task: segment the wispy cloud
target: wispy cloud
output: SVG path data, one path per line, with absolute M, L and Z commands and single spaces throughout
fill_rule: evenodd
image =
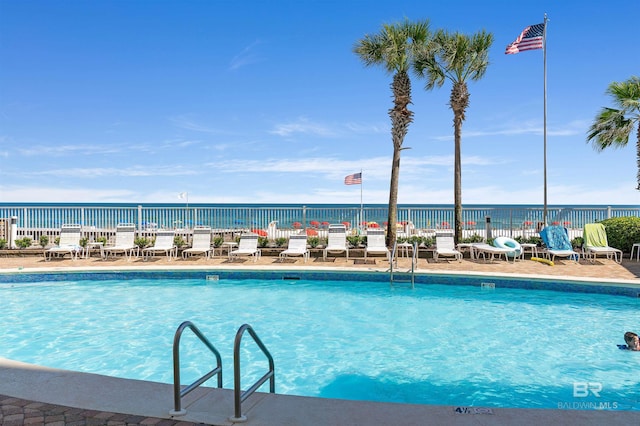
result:
M 230 134 L 227 131 L 199 123 L 186 115 L 181 115 L 177 116 L 171 117 L 169 119 L 172 124 L 177 127 L 182 129 L 204 133 L 213 134 Z
M 306 118 L 299 118 L 297 121 L 275 125 L 274 129 L 268 132 L 270 133 L 285 137 L 298 133 L 303 134 L 308 134 L 326 137 L 334 137 L 337 133 L 326 126 L 312 122 Z
M 265 60 L 254 52 L 255 47 L 263 43 L 259 40 L 254 41 L 254 42 L 243 48 L 241 52 L 236 55 L 232 58 L 229 66 L 229 70 L 233 71 L 245 66 L 261 62 Z
M 543 123 L 523 122 L 521 123 L 516 123 L 511 126 L 493 130 L 467 130 L 463 129 L 463 137 L 467 138 L 474 137 L 499 136 L 509 136 L 530 134 L 535 135 L 542 135 L 544 131 Z M 587 122 L 583 120 L 576 120 L 563 125 L 553 125 L 547 127 L 547 135 L 552 136 L 572 136 L 580 134 L 584 134 L 588 126 Z M 453 135 L 444 135 L 433 138 L 436 140 L 453 140 Z
M 126 150 L 131 150 L 133 146 L 115 145 L 91 145 L 82 144 L 78 145 L 59 145 L 55 146 L 51 145 L 39 145 L 27 148 L 19 148 L 18 152 L 25 156 L 55 156 L 78 155 L 96 155 L 120 153 Z
M 88 179 L 89 178 L 120 177 L 157 177 L 186 176 L 199 174 L 190 167 L 185 167 L 173 165 L 154 167 L 139 166 L 135 166 L 124 168 L 74 168 L 56 169 L 26 172 L 21 174 L 26 177 L 39 176 L 67 177 Z

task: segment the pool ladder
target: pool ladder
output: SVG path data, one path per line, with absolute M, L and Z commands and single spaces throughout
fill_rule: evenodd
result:
M 174 409 L 169 412 L 171 416 L 180 416 L 185 415 L 187 411 L 181 407 L 182 398 L 215 375 L 217 375 L 217 387 L 222 389 L 222 363 L 219 351 L 215 348 L 198 328 L 191 321 L 184 321 L 177 329 L 174 336 L 173 351 L 174 395 Z M 275 370 L 273 357 L 250 325 L 244 323 L 237 332 L 234 343 L 234 416 L 228 417 L 230 421 L 236 423 L 244 422 L 248 419 L 242 415 L 241 403 L 256 391 L 268 380 L 270 381 L 270 393 L 275 393 Z M 179 351 L 181 336 L 188 327 L 205 345 L 214 355 L 216 359 L 216 367 L 183 389 L 181 389 L 180 376 L 180 356 Z M 241 388 L 240 357 L 240 348 L 242 337 L 245 332 L 249 332 L 255 342 L 268 359 L 269 369 L 261 378 L 248 389 L 243 392 Z
M 417 264 L 418 248 L 418 243 L 414 242 L 412 249 L 411 261 L 411 265 L 410 269 L 405 272 L 398 278 L 399 272 L 394 272 L 394 264 L 396 268 L 397 266 L 398 245 L 396 241 L 393 247 L 390 260 L 390 266 L 389 270 L 390 274 L 390 285 L 392 286 L 396 283 L 410 283 L 412 290 L 415 286 L 415 269 Z M 409 274 L 409 278 L 406 277 L 406 274 Z

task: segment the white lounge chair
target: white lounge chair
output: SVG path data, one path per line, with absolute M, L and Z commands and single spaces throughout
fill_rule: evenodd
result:
M 203 254 L 207 260 L 215 253 L 211 246 L 211 227 L 198 226 L 193 229 L 192 247 L 183 250 L 182 255 L 183 259 L 196 255 Z
M 146 261 L 157 253 L 162 253 L 167 256 L 169 261 L 177 257 L 177 248 L 174 242 L 175 235 L 175 231 L 171 230 L 159 230 L 156 234 L 156 238 L 153 246 L 142 249 L 143 260 Z
M 291 235 L 289 239 L 288 245 L 287 249 L 280 253 L 279 258 L 281 261 L 290 256 L 302 256 L 305 263 L 306 263 L 309 257 L 309 251 L 307 247 L 307 235 Z
M 386 256 L 388 262 L 390 258 L 390 252 L 386 246 L 385 237 L 385 231 L 382 229 L 377 229 L 368 229 L 366 234 L 367 240 L 365 251 L 365 261 L 369 254 L 382 254 Z
M 248 234 L 242 234 L 240 238 L 238 249 L 228 252 L 229 261 L 232 261 L 236 258 L 240 256 L 252 256 L 255 263 L 261 255 L 261 251 L 258 247 L 258 235 L 254 233 L 250 233 Z
M 454 239 L 453 234 L 449 233 L 444 233 L 436 232 L 436 247 L 434 251 L 434 261 L 438 262 L 441 257 L 453 257 L 460 262 L 462 261 L 462 253 L 455 248 Z
M 573 249 L 566 229 L 560 226 L 554 225 L 552 226 L 548 226 L 542 229 L 539 233 L 546 247 L 544 252 L 551 261 L 555 261 L 555 257 L 567 257 L 579 262 L 580 254 Z
M 59 242 L 57 246 L 50 248 L 44 252 L 45 261 L 49 261 L 53 257 L 63 257 L 67 254 L 71 255 L 72 260 L 76 260 L 82 250 L 80 243 L 82 229 L 81 225 L 73 224 L 66 224 L 61 226 Z
M 504 255 L 505 261 L 508 261 L 508 256 L 513 253 L 515 253 L 513 249 L 497 247 L 490 245 L 486 243 L 471 243 L 470 247 L 471 253 L 471 258 L 479 260 L 481 255 L 485 262 L 492 261 L 497 257 L 499 259 Z M 488 255 L 490 256 L 488 259 Z M 515 256 L 514 259 L 515 262 Z
M 345 252 L 347 261 L 349 257 L 349 249 L 347 244 L 346 235 L 346 226 L 342 224 L 333 224 L 328 226 L 328 242 L 326 246 L 323 251 L 323 260 L 326 260 L 328 254 L 330 253 L 335 254 Z
M 135 252 L 136 258 L 139 254 L 139 247 L 135 245 L 134 240 L 135 242 L 136 224 L 120 224 L 116 227 L 115 244 L 112 246 L 101 247 L 101 255 L 103 260 L 107 260 L 110 254 L 114 256 L 119 253 L 122 253 L 130 262 Z
M 617 263 L 621 263 L 622 259 L 622 251 L 608 245 L 608 241 L 606 231 L 604 225 L 600 223 L 593 223 L 589 224 L 585 224 L 583 231 L 583 248 L 585 256 L 592 262 L 595 262 L 597 255 L 606 255 L 608 259 L 613 258 Z

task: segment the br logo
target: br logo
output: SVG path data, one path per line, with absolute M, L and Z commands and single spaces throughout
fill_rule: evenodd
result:
M 573 382 L 573 396 L 580 398 L 588 397 L 590 393 L 596 397 L 600 397 L 600 393 L 603 387 L 601 383 L 597 382 Z

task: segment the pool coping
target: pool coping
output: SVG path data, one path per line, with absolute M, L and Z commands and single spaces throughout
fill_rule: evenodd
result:
M 247 417 L 246 425 L 274 426 L 295 425 L 354 425 L 365 424 L 369 426 L 396 425 L 423 425 L 427 423 L 434 425 L 527 425 L 550 424 L 579 425 L 627 425 L 640 420 L 640 411 L 535 409 L 464 407 L 389 403 L 345 400 L 284 395 L 258 392 L 245 400 L 242 406 L 242 414 Z M 56 369 L 0 358 L 0 394 L 33 401 L 111 413 L 121 413 L 158 419 L 168 419 L 222 426 L 230 426 L 236 424 L 228 419 L 234 415 L 233 390 L 200 387 L 184 398 L 183 406 L 187 411 L 184 416 L 172 416 L 168 413 L 173 407 L 173 390 L 170 384 L 117 378 L 95 374 Z
M 426 423 L 438 425 L 511 425 L 564 424 L 569 425 L 632 424 L 640 421 L 640 411 L 503 408 L 490 408 L 490 415 L 478 407 L 465 407 L 388 403 L 305 397 L 257 392 L 243 403 L 243 414 L 248 416 L 247 425 L 275 426 L 286 425 L 310 425 L 365 424 L 373 426 L 394 424 L 401 425 L 422 425 Z M 228 418 L 234 414 L 233 390 L 201 387 L 185 397 L 183 407 L 187 409 L 186 416 L 174 417 L 168 414 L 173 405 L 173 388 L 170 384 L 118 378 L 96 374 L 56 369 L 15 361 L 0 357 L 0 394 L 40 402 L 93 410 L 224 426 L 234 425 Z M 0 274 L 62 272 L 66 273 L 189 270 L 238 270 L 235 265 L 199 266 L 168 266 L 142 267 L 131 266 L 78 268 L 58 267 L 1 269 Z M 545 279 L 584 283 L 588 285 L 621 285 L 640 289 L 640 282 L 633 280 L 575 277 L 564 277 L 506 273 L 465 272 L 445 270 L 416 271 L 417 274 L 516 278 L 523 279 Z M 245 267 L 242 271 L 317 271 L 319 268 L 298 266 L 291 268 L 279 266 L 258 265 L 253 267 Z M 364 268 L 360 269 L 333 267 L 322 270 L 354 273 L 363 272 L 385 272 L 385 268 Z

